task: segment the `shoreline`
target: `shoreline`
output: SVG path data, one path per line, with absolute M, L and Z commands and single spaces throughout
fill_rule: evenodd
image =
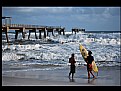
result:
M 97 77 L 98 78 L 94 79 L 91 77 L 91 79 L 87 79 L 87 74 L 86 67 L 78 67 L 76 68 L 76 72 L 74 76 L 74 79 L 69 79 L 68 75 L 69 71 L 69 67 L 67 68 L 62 69 L 48 70 L 43 70 L 25 71 L 11 72 L 7 72 L 3 75 L 2 73 L 2 86 L 119 86 L 121 85 L 120 82 L 120 67 L 103 67 L 99 68 L 99 71 L 98 76 L 95 74 Z
M 4 86 L 91 86 L 88 84 L 83 84 L 75 83 L 71 78 L 70 82 L 56 81 L 52 81 L 48 80 L 50 81 L 46 80 L 41 80 L 29 78 L 24 78 L 10 77 L 4 76 L 2 77 L 3 81 L 2 79 L 3 83 L 1 84 Z

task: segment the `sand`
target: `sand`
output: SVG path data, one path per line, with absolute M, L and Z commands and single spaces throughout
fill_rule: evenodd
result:
M 62 69 L 48 70 L 35 70 L 21 71 L 5 72 L 2 75 L 2 86 L 120 86 L 120 67 L 100 67 L 99 70 L 98 76 L 97 76 L 96 72 L 95 74 L 97 77 L 98 78 L 94 79 L 91 77 L 91 79 L 87 79 L 87 74 L 86 67 L 83 67 L 79 66 L 81 67 L 76 67 L 76 72 L 74 76 L 74 79 L 69 79 L 68 75 L 69 71 L 69 67 L 66 67 Z
M 23 78 L 9 77 L 3 77 L 3 81 L 2 85 L 5 86 L 80 86 L 82 85 L 78 83 L 70 82 L 56 81 L 54 81 L 42 80 L 27 78 Z M 81 84 L 84 85 L 84 86 L 87 85 L 89 84 Z

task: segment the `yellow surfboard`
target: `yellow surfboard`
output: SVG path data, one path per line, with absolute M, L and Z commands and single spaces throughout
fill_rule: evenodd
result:
M 88 55 L 88 52 L 85 47 L 80 44 L 79 47 L 80 51 L 82 56 L 86 63 L 86 59 Z M 92 68 L 94 72 L 98 72 L 98 69 L 96 64 L 94 60 L 92 63 Z

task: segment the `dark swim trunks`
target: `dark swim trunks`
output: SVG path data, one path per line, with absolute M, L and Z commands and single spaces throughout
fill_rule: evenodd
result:
M 71 65 L 70 70 L 71 73 L 75 73 L 75 65 Z

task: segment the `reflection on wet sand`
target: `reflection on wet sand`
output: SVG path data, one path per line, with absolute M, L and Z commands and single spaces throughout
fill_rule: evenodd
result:
M 95 79 L 97 78 L 92 78 L 94 79 L 88 79 L 88 83 L 91 84 L 95 84 Z
M 70 82 L 75 82 L 75 80 L 70 78 L 69 79 Z

